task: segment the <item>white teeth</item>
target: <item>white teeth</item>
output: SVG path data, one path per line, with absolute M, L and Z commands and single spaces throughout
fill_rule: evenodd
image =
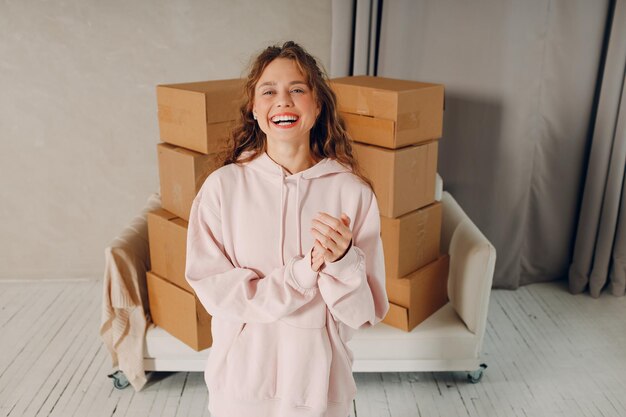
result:
M 297 119 L 297 117 L 295 116 L 281 115 L 283 116 L 275 116 L 271 118 L 271 121 L 275 123 L 280 122 L 295 122 Z

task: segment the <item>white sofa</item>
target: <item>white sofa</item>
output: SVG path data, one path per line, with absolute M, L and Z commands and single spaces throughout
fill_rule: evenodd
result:
M 449 302 L 434 314 L 410 332 L 406 332 L 381 323 L 374 327 L 356 332 L 348 344 L 354 354 L 354 372 L 458 371 L 468 371 L 468 379 L 473 383 L 479 380 L 486 365 L 482 364 L 480 356 L 485 329 L 496 254 L 494 248 L 447 191 L 440 197 L 443 205 L 443 218 L 441 242 L 441 252 L 450 254 L 448 286 Z M 152 326 L 147 329 L 144 351 L 144 366 L 146 371 L 203 371 L 210 348 L 200 352 L 196 352 L 158 327 Z

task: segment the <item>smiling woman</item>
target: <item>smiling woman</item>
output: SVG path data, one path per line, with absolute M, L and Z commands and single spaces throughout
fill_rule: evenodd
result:
M 276 148 L 285 147 L 280 143 L 284 141 L 290 146 L 296 145 L 300 148 L 308 149 L 309 143 L 309 133 L 319 114 L 319 107 L 311 90 L 304 79 L 304 75 L 293 60 L 285 58 L 277 58 L 267 66 L 258 82 L 258 86 L 255 90 L 253 113 L 261 129 L 265 133 L 267 141 L 271 143 L 270 148 Z
M 326 157 L 334 159 L 347 167 L 371 188 L 371 182 L 363 175 L 357 162 L 352 155 L 351 141 L 343 126 L 336 109 L 336 97 L 329 85 L 327 76 L 314 58 L 298 45 L 293 42 L 286 42 L 282 47 L 274 46 L 266 48 L 252 63 L 244 88 L 245 102 L 241 107 L 239 123 L 233 132 L 233 147 L 226 157 L 224 165 L 239 162 L 246 163 L 264 152 L 268 152 L 276 162 L 284 166 L 292 173 L 299 169 L 290 170 L 295 155 L 287 155 L 280 161 L 281 156 L 267 147 L 271 137 L 267 115 L 256 120 L 255 110 L 263 108 L 265 100 L 280 94 L 279 82 L 289 85 L 290 102 L 281 104 L 274 101 L 275 108 L 283 107 L 282 113 L 293 113 L 299 118 L 305 110 L 309 110 L 312 104 L 310 100 L 314 100 L 316 111 L 314 123 L 308 133 L 307 140 L 299 143 L 302 155 L 309 154 L 312 159 L 309 163 L 314 163 Z M 270 116 L 280 116 L 280 110 L 273 110 Z M 292 148 L 288 146 L 276 148 L 289 152 Z M 245 151 L 252 151 L 247 155 L 241 155 Z M 281 141 L 273 141 L 279 146 Z
M 388 311 L 378 205 L 369 181 L 361 175 L 352 153 L 350 140 L 337 116 L 336 99 L 315 59 L 292 41 L 265 49 L 254 61 L 245 86 L 246 102 L 242 107 L 240 124 L 233 132 L 233 147 L 223 166 L 208 177 L 193 203 L 188 227 L 186 278 L 211 316 L 213 343 L 205 372 L 211 414 L 218 417 L 268 417 L 285 416 L 346 417 L 356 393 L 356 386 L 352 374 L 353 355 L 347 345 L 353 330 L 375 325 L 382 320 Z

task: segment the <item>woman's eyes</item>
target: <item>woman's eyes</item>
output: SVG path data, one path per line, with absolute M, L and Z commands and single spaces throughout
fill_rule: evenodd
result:
M 295 88 L 291 90 L 290 89 L 290 93 L 296 93 L 301 94 L 305 93 L 305 90 L 301 88 Z M 277 93 L 273 90 L 268 90 L 264 92 L 263 91 L 262 95 L 268 95 L 266 96 L 272 95 Z

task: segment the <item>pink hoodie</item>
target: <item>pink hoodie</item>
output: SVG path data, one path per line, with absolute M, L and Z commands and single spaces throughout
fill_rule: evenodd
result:
M 243 165 L 230 164 L 215 171 L 207 178 L 192 205 L 188 232 L 186 278 L 211 316 L 213 341 L 205 372 L 205 378 L 209 391 L 209 411 L 216 417 L 347 417 L 357 388 L 352 375 L 353 354 L 345 343 L 352 338 L 353 330 L 375 325 L 383 319 L 389 308 L 385 287 L 384 263 L 377 201 L 371 190 L 346 168 L 335 160 L 326 158 L 307 170 L 291 175 L 263 152 L 259 157 Z M 338 261 L 326 264 L 319 274 L 311 269 L 311 251 L 314 241 L 310 231 L 312 220 L 320 210 L 338 218 L 344 211 L 351 219 L 353 244 L 344 257 Z

